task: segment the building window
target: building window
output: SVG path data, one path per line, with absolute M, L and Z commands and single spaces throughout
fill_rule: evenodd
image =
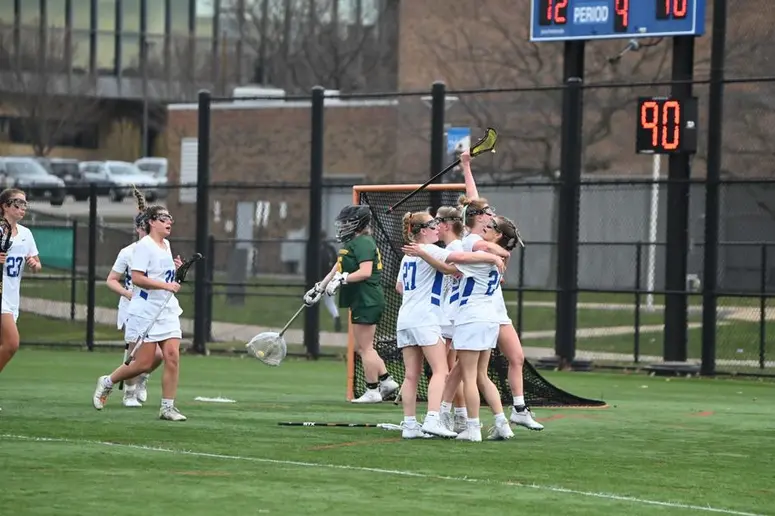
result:
M 92 5 L 92 0 L 71 0 L 72 4 L 72 28 L 75 30 L 91 30 Z
M 133 77 L 139 77 L 142 71 L 140 57 L 141 44 L 139 34 L 128 34 L 124 33 L 121 38 L 121 56 L 122 76 Z
M 121 0 L 121 28 L 122 32 L 140 32 L 141 28 L 140 4 L 140 0 Z M 163 5 L 163 2 L 155 1 Z
M 147 52 L 147 71 L 148 77 L 153 79 L 158 78 L 160 79 L 166 77 L 165 48 L 165 36 L 161 35 L 157 36 L 146 36 Z
M 190 0 L 169 0 L 170 4 L 170 12 L 169 10 L 170 19 L 171 33 L 175 35 L 185 35 L 189 34 L 190 10 Z
M 147 34 L 165 34 L 166 6 L 166 2 L 163 0 L 141 0 L 146 2 L 146 10 L 147 14 L 146 27 Z
M 97 8 L 98 21 L 97 26 L 98 30 L 103 31 L 114 31 L 116 28 L 116 4 L 115 0 L 99 0 Z
M 195 5 L 196 9 L 195 32 L 197 37 L 201 38 L 213 36 L 213 28 L 215 16 L 213 0 L 197 0 Z
M 90 61 L 90 32 L 79 31 L 72 34 L 72 68 L 74 72 L 81 73 L 89 73 Z
M 47 0 L 46 8 L 47 26 L 55 28 L 66 28 L 66 0 Z
M 0 0 L 0 25 L 7 26 L 13 26 L 15 19 L 15 0 Z
M 97 73 L 100 75 L 116 75 L 116 45 L 114 32 L 99 32 L 97 35 L 97 52 L 96 61 Z

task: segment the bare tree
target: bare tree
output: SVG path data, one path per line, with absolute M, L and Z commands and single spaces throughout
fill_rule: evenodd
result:
M 394 26 L 382 22 L 388 3 L 359 0 L 348 2 L 349 9 L 343 10 L 344 3 L 337 0 L 230 0 L 226 10 L 239 18 L 240 6 L 244 3 L 244 21 L 237 24 L 241 30 L 253 82 L 283 88 L 290 92 L 307 92 L 313 85 L 322 85 L 327 88 L 340 90 L 393 89 L 395 81 L 396 48 L 384 44 Z
M 13 34 L 3 33 L 0 37 L 0 87 L 8 95 L 4 102 L 19 118 L 24 135 L 36 155 L 45 156 L 61 142 L 73 137 L 82 132 L 84 125 L 95 122 L 99 113 L 99 101 L 96 96 L 96 78 L 89 75 L 78 75 L 71 73 L 69 57 L 76 52 L 75 45 L 64 31 L 21 31 L 17 46 L 13 44 Z

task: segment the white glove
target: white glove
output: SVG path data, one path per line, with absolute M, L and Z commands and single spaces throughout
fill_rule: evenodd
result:
M 305 293 L 303 300 L 306 306 L 310 307 L 318 303 L 322 297 L 324 290 L 320 288 L 320 284 L 321 283 L 317 282 L 314 287 Z
M 342 284 L 347 284 L 348 273 L 342 273 L 336 272 L 334 276 L 327 286 L 325 291 L 329 296 L 333 296 L 337 291 Z

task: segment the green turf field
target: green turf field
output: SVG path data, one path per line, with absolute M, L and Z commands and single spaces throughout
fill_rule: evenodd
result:
M 86 323 L 82 321 L 74 321 L 58 319 L 30 313 L 21 313 L 17 321 L 17 325 L 22 342 L 29 342 L 44 343 L 48 342 L 65 343 L 85 343 Z M 95 340 L 107 340 L 111 341 L 122 340 L 122 334 L 113 326 L 95 324 Z
M 280 368 L 269 368 L 249 359 L 184 356 L 178 406 L 190 419 L 182 424 L 158 421 L 159 375 L 151 379 L 148 404 L 140 409 L 123 409 L 116 393 L 102 413 L 92 409 L 90 399 L 97 376 L 112 369 L 117 361 L 114 353 L 22 350 L 0 377 L 0 469 L 3 473 L 0 506 L 7 515 L 145 514 L 150 515 L 274 514 L 278 515 L 449 514 L 675 515 L 704 514 L 775 514 L 771 459 L 775 454 L 773 384 L 759 381 L 676 379 L 595 373 L 545 373 L 557 385 L 579 395 L 606 399 L 610 409 L 535 410 L 547 430 L 537 433 L 518 428 L 513 441 L 473 443 L 440 440 L 402 441 L 397 433 L 374 429 L 286 428 L 275 425 L 281 420 L 314 420 L 399 423 L 400 409 L 390 404 L 357 408 L 344 402 L 345 368 L 343 362 L 286 361 Z M 195 402 L 195 396 L 235 398 L 234 405 Z

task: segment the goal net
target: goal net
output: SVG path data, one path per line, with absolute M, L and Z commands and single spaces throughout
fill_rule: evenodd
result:
M 404 213 L 426 210 L 435 201 L 440 206 L 455 206 L 460 195 L 465 192 L 464 184 L 432 184 L 405 203 L 395 212 L 388 214 L 386 210 L 420 185 L 370 185 L 353 187 L 353 203 L 370 205 L 372 213 L 371 231 L 382 256 L 383 265 L 382 280 L 386 301 L 386 308 L 376 330 L 374 346 L 377 352 L 384 361 L 389 372 L 397 382 L 401 383 L 404 377 L 404 366 L 401 352 L 396 346 L 396 321 L 402 300 L 395 288 L 402 256 L 402 217 Z M 542 377 L 526 359 L 523 371 L 526 403 L 534 407 L 597 407 L 606 405 L 604 401 L 581 398 L 561 390 Z M 354 351 L 352 331 L 350 331 L 347 356 L 348 372 L 347 399 L 351 400 L 361 396 L 365 390 L 365 376 L 360 358 Z M 504 405 L 511 405 L 512 397 L 508 382 L 508 360 L 496 349 L 492 354 L 488 374 L 500 391 Z M 418 400 L 427 401 L 427 389 L 430 370 L 427 364 L 418 386 Z

